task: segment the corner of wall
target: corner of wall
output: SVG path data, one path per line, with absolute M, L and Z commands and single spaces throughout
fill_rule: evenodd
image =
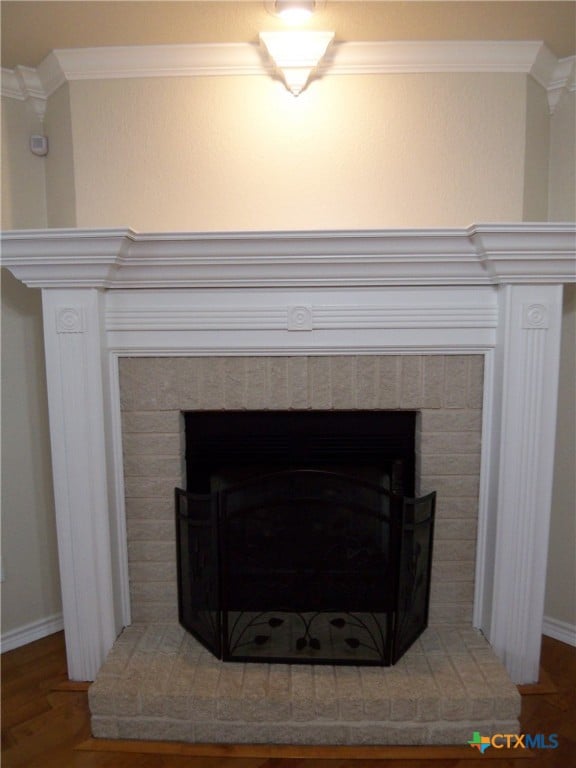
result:
M 527 77 L 526 90 L 524 178 L 523 211 L 523 221 L 548 221 L 548 186 L 550 143 L 550 119 L 547 94 L 546 90 L 531 77 Z
M 576 91 L 564 91 L 550 120 L 550 153 L 549 176 L 549 217 L 551 221 L 576 221 Z
M 45 123 L 50 148 L 46 161 L 46 190 L 48 227 L 73 227 L 77 225 L 73 130 L 71 85 L 65 82 L 48 100 Z

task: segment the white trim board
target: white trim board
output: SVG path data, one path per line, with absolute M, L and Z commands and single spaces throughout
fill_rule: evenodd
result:
M 542 633 L 545 635 L 564 643 L 576 647 L 576 625 L 561 621 L 548 616 L 544 616 Z
M 65 82 L 81 80 L 98 80 L 132 78 L 214 76 L 271 76 L 274 67 L 258 44 L 244 43 L 216 43 L 211 44 L 132 46 L 114 46 L 91 48 L 53 50 L 35 69 L 21 66 L 2 70 L 2 96 L 22 100 L 31 99 L 37 108 Z M 334 43 L 318 67 L 318 75 L 350 75 L 467 72 L 472 73 L 519 73 L 531 76 L 548 91 L 550 112 L 554 111 L 563 91 L 575 89 L 575 56 L 559 59 L 540 41 L 468 41 L 387 41 Z
M 2 653 L 10 651 L 33 642 L 60 631 L 64 629 L 63 617 L 62 613 L 57 613 L 39 620 L 32 622 L 2 633 L 0 640 L 1 650 Z

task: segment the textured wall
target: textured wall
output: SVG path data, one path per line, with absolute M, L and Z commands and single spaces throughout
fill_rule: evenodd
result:
M 576 284 L 565 287 L 564 311 L 561 356 L 560 383 L 558 405 L 558 426 L 556 440 L 555 468 L 549 548 L 545 610 L 546 617 L 566 624 L 567 635 L 573 637 L 576 624 L 576 477 L 575 469 L 576 429 Z
M 133 621 L 160 621 L 177 619 L 173 488 L 182 484 L 183 440 L 180 410 L 237 409 L 416 409 L 421 411 L 417 435 L 417 458 L 420 492 L 438 491 L 438 499 L 431 602 L 431 621 L 471 621 L 473 597 L 480 458 L 483 361 L 481 356 L 436 356 L 161 358 L 122 358 L 120 364 L 130 584 Z
M 1 138 L 2 154 L 1 197 L 2 203 L 0 207 L 2 229 L 10 229 L 46 226 L 45 159 L 32 155 L 29 149 L 29 135 L 40 132 L 40 124 L 29 105 L 23 102 L 3 97 L 1 101 L 1 117 L 2 123 Z
M 542 179 L 547 178 L 549 170 L 550 122 L 547 95 L 543 88 L 532 79 L 528 78 L 526 84 L 526 125 L 524 175 L 524 194 L 523 221 L 546 221 L 548 216 L 548 192 L 547 185 L 542 184 Z
M 576 92 L 564 92 L 558 105 L 550 120 L 550 158 L 549 181 L 549 217 L 551 221 L 576 221 Z
M 7 634 L 54 617 L 61 609 L 51 469 L 40 291 L 28 289 L 3 268 L 1 281 L 2 375 L 2 565 L 4 580 L 1 587 L 2 633 Z M 29 149 L 29 135 L 40 132 L 40 125 L 29 104 L 2 97 L 2 195 L 1 216 L 2 228 L 46 227 L 47 221 L 45 179 L 45 159 L 32 155 Z
M 2 632 L 7 633 L 53 616 L 61 612 L 61 605 L 49 436 L 40 292 L 26 288 L 4 269 L 2 279 L 2 419 L 2 563 L 5 579 L 2 585 Z
M 78 227 L 132 227 L 138 230 L 247 230 L 424 227 L 458 227 L 481 221 L 520 221 L 523 213 L 526 128 L 526 76 L 514 74 L 441 74 L 346 76 L 322 78 L 296 99 L 278 82 L 260 77 L 222 77 L 92 81 L 70 83 Z
M 546 617 L 566 624 L 567 637 L 573 637 L 576 624 L 576 474 L 574 470 L 576 463 L 576 285 L 565 286 L 563 315 L 558 420 L 556 447 L 556 461 L 552 507 L 545 612 Z M 576 92 L 564 92 L 550 122 L 550 159 L 549 218 L 553 221 L 576 221 Z
M 77 227 L 73 136 L 71 110 L 68 84 L 65 84 L 56 91 L 48 101 L 45 123 L 49 141 L 49 153 L 46 159 L 46 186 L 48 227 Z

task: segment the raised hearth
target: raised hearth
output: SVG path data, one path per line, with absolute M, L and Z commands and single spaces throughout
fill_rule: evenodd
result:
M 485 639 L 473 628 L 456 626 L 430 627 L 393 668 L 251 664 L 228 664 L 218 661 L 177 624 L 133 625 L 119 637 L 89 693 L 93 733 L 97 737 L 180 741 L 201 743 L 356 744 L 466 744 L 475 730 L 484 733 L 517 733 L 520 696 Z

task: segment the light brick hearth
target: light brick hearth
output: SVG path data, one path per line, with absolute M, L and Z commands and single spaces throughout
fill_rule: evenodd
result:
M 443 626 L 429 629 L 393 668 L 223 663 L 212 656 L 177 624 L 135 624 L 121 634 L 89 692 L 93 734 L 99 737 L 213 743 L 339 744 L 465 744 L 476 729 L 486 733 L 517 733 L 521 698 L 483 637 L 470 627 Z

